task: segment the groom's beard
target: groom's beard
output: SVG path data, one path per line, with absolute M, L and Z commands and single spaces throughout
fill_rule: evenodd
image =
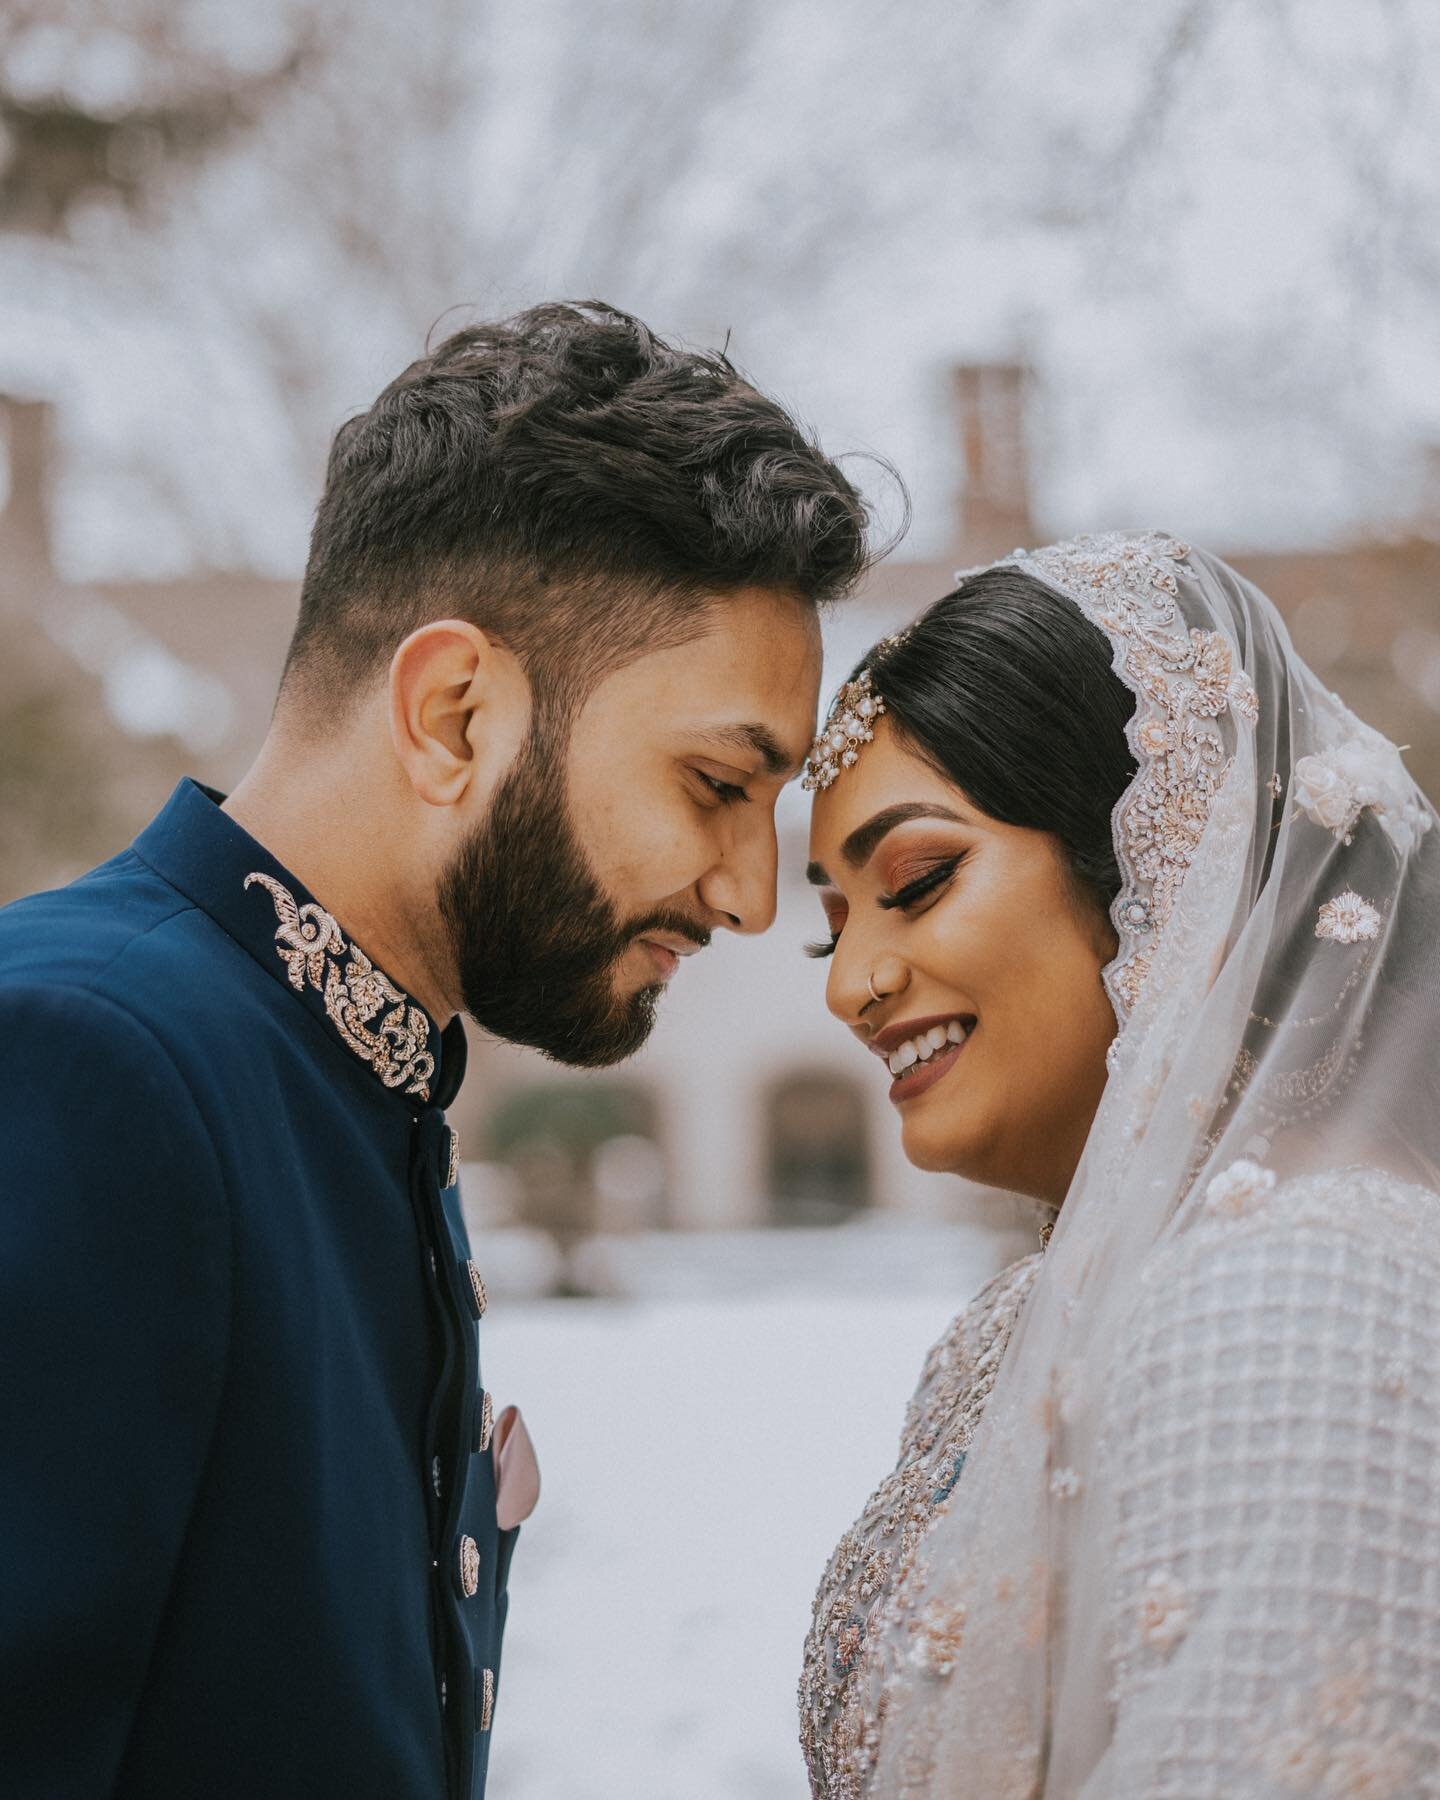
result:
M 703 945 L 711 934 L 681 913 L 661 910 L 624 925 L 592 873 L 565 802 L 563 766 L 532 739 L 497 789 L 488 812 L 441 877 L 438 898 L 454 946 L 463 1006 L 476 1024 L 501 1039 L 533 1047 L 557 1062 L 584 1067 L 609 1066 L 637 1052 L 652 1031 L 662 983 L 626 995 L 616 994 L 614 979 L 617 962 L 637 937 L 655 929 L 680 933 Z

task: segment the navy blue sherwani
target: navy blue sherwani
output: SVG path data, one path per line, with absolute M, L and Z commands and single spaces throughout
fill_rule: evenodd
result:
M 455 1139 L 443 1115 L 464 1071 L 460 1025 L 441 1030 L 366 957 L 318 902 L 200 788 L 186 781 L 132 847 L 70 886 L 0 910 L 0 1791 L 7 1798 L 121 1796 L 127 1800 L 470 1799 L 483 1794 L 513 1532 L 497 1532 L 489 1398 L 479 1383 L 477 1326 L 486 1298 L 459 1212 Z

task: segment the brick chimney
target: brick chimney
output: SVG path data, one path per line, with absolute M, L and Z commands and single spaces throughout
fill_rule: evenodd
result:
M 1431 442 L 1423 446 L 1420 501 L 1415 522 L 1418 535 L 1432 541 L 1440 541 L 1440 443 Z
M 959 551 L 964 562 L 972 564 L 988 561 L 1033 541 L 1025 426 L 1025 410 L 1030 381 L 1028 369 L 1008 362 L 959 365 L 954 374 L 954 396 L 963 452 L 964 482 L 959 501 Z
M 8 491 L 0 520 L 0 605 L 13 609 L 32 604 L 36 596 L 54 583 L 49 512 L 49 479 L 51 474 L 53 409 L 49 402 L 22 400 L 0 393 L 0 425 L 4 431 L 8 469 Z

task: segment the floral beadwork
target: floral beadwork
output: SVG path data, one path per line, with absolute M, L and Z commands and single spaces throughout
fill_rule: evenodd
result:
M 1354 734 L 1329 749 L 1300 758 L 1295 765 L 1294 788 L 1297 810 L 1348 846 L 1363 811 L 1370 810 L 1398 852 L 1405 855 L 1431 826 L 1431 817 L 1416 787 L 1406 771 L 1397 747 L 1375 730 L 1346 715 Z
M 1402 1800 L 1418 1792 L 1416 1758 L 1391 1726 L 1385 1697 L 1371 1677 L 1372 1647 L 1362 1639 L 1342 1650 L 1325 1647 L 1320 1658 L 1328 1670 L 1312 1690 L 1294 1695 L 1287 1706 L 1284 1727 L 1259 1746 L 1254 1761 L 1282 1792 L 1299 1795 L 1356 1796 L 1368 1800 Z
M 1117 812 L 1117 844 L 1125 883 L 1111 913 L 1120 936 L 1120 951 L 1107 972 L 1107 984 L 1122 1021 L 1134 1008 L 1153 963 L 1156 938 L 1168 922 L 1232 762 L 1217 723 L 1226 716 L 1252 729 L 1259 717 L 1258 696 L 1233 643 L 1222 631 L 1189 628 L 1178 609 L 1179 577 L 1188 573 L 1189 547 L 1161 533 L 1112 533 L 1080 538 L 1034 552 L 1017 552 L 1010 562 L 1071 598 L 1111 640 L 1116 671 L 1138 697 L 1128 735 L 1141 769 Z
M 1168 1651 L 1184 1636 L 1190 1621 L 1189 1597 L 1185 1589 L 1164 1571 L 1157 1570 L 1150 1575 L 1143 1588 L 1139 1605 L 1139 1624 L 1141 1637 L 1146 1644 L 1162 1652 Z
M 1383 918 L 1376 907 L 1353 890 L 1346 890 L 1323 904 L 1319 910 L 1315 931 L 1316 938 L 1347 944 L 1377 939 Z
M 874 1492 L 856 1525 L 841 1538 L 817 1592 L 799 1689 L 801 1740 L 816 1800 L 864 1800 L 875 1768 L 886 1710 L 885 1687 L 902 1672 L 882 1663 L 882 1645 L 900 1629 L 905 1668 L 940 1680 L 951 1672 L 959 1653 L 965 1626 L 965 1604 L 930 1601 L 906 1617 L 927 1533 L 950 1500 L 997 1374 L 1002 1356 L 1042 1259 L 1039 1251 L 1011 1266 L 987 1286 L 931 1351 L 904 1423 L 898 1465 Z
M 1241 1159 L 1232 1164 L 1208 1183 L 1205 1195 L 1205 1210 L 1214 1216 L 1237 1218 L 1253 1210 L 1267 1194 L 1275 1188 L 1277 1180 L 1275 1172 L 1246 1159 Z
M 428 1048 L 431 1026 L 426 1013 L 407 998 L 352 942 L 348 947 L 336 919 L 316 902 L 297 903 L 290 891 L 270 875 L 256 872 L 245 877 L 245 890 L 257 883 L 270 893 L 277 915 L 276 950 L 286 967 L 289 984 L 303 994 L 307 982 L 322 995 L 326 1014 L 348 1047 L 374 1070 L 385 1085 L 428 1100 L 435 1062 Z
M 929 1674 L 942 1678 L 952 1673 L 963 1639 L 967 1610 L 963 1603 L 948 1605 L 940 1601 L 932 1601 L 920 1612 L 915 1621 L 911 1641 L 910 1658 L 912 1665 Z

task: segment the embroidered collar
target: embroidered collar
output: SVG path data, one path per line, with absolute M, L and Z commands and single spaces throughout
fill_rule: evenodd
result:
M 244 888 L 259 884 L 271 894 L 279 923 L 275 935 L 277 953 L 286 966 L 290 986 L 303 995 L 307 981 L 322 994 L 326 1014 L 350 1049 L 372 1067 L 385 1085 L 428 1100 L 436 1062 L 428 1047 L 432 1028 L 428 1015 L 389 980 L 352 941 L 348 947 L 335 918 L 315 901 L 300 903 L 280 881 L 259 870 L 246 875 Z
M 338 1046 L 368 1066 L 381 1085 L 417 1109 L 450 1104 L 465 1072 L 465 1038 L 458 1019 L 441 1031 L 427 1012 L 378 968 L 304 886 L 221 808 L 223 796 L 188 779 L 179 784 L 165 808 L 135 842 L 133 851 L 163 878 L 223 926 L 274 978 L 285 983 L 321 1021 Z

